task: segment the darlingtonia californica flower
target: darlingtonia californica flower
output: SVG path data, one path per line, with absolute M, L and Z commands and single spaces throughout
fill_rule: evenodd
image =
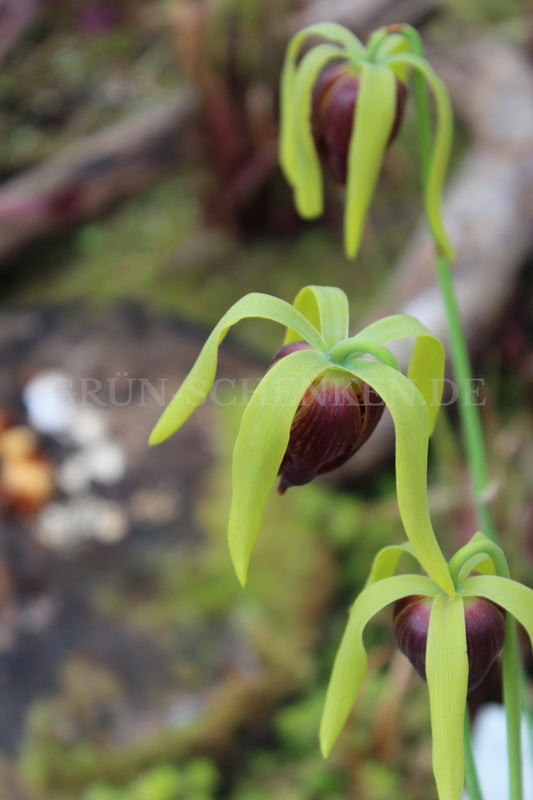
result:
M 393 605 L 393 625 L 398 645 L 428 684 L 433 745 L 433 770 L 440 800 L 461 800 L 464 780 L 464 723 L 467 693 L 482 681 L 500 650 L 514 647 L 515 630 L 513 617 L 521 623 L 533 641 L 533 590 L 511 579 L 503 551 L 480 532 L 449 561 L 447 589 L 442 582 L 421 574 L 395 574 L 401 557 L 405 552 L 420 563 L 419 551 L 409 544 L 385 547 L 375 557 L 366 585 L 351 608 L 348 622 L 335 662 L 328 689 L 321 727 L 321 742 L 324 755 L 330 752 L 349 715 L 363 682 L 367 661 L 363 638 L 364 629 L 373 616 L 388 605 Z
M 410 26 L 401 24 L 380 28 L 373 33 L 365 45 L 350 31 L 338 24 L 329 22 L 312 25 L 297 32 L 290 41 L 286 54 L 281 83 L 280 165 L 292 189 L 297 212 L 305 219 L 315 218 L 323 213 L 323 194 L 322 165 L 345 190 L 344 245 L 347 256 L 353 259 L 359 250 L 366 216 L 382 166 L 385 152 L 400 130 L 411 77 L 417 106 L 428 86 L 435 100 L 436 118 L 433 151 L 424 153 L 425 187 L 425 206 L 432 234 L 441 251 L 450 257 L 453 252 L 442 221 L 441 196 L 451 140 L 451 109 L 445 88 L 424 57 L 418 35 Z
M 153 444 L 161 442 L 179 428 L 210 391 L 216 372 L 218 347 L 230 327 L 246 317 L 267 318 L 286 327 L 285 342 L 252 395 L 244 411 L 233 454 L 233 488 L 228 529 L 230 551 L 238 577 L 243 584 L 267 497 L 280 475 L 280 493 L 289 486 L 303 484 L 347 461 L 369 438 L 387 405 L 392 413 L 396 431 L 397 490 L 399 510 L 409 537 L 416 542 L 432 530 L 427 509 L 419 500 L 426 492 L 428 439 L 438 411 L 444 365 L 443 345 L 416 318 L 398 314 L 372 324 L 353 337 L 349 335 L 348 298 L 336 287 L 309 286 L 301 290 L 292 305 L 269 295 L 250 293 L 229 309 L 210 335 L 196 363 L 156 425 L 149 440 Z M 416 340 L 407 376 L 403 374 L 387 343 L 408 337 Z M 427 572 L 446 581 L 447 567 L 437 544 L 424 547 L 423 560 Z

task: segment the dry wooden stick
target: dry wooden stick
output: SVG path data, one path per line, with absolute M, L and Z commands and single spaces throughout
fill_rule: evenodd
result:
M 24 245 L 40 236 L 78 222 L 104 210 L 124 198 L 146 187 L 173 168 L 180 159 L 184 160 L 194 152 L 196 137 L 195 117 L 196 101 L 193 93 L 184 90 L 158 106 L 146 109 L 127 119 L 72 146 L 49 160 L 4 184 L 0 191 L 0 265 Z

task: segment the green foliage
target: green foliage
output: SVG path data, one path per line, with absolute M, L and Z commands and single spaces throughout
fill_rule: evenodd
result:
M 152 768 L 138 778 L 131 784 L 129 789 L 132 799 L 139 800 L 177 800 L 179 796 L 184 797 L 184 781 L 178 769 L 171 765 L 167 764 L 163 764 Z
M 129 784 L 120 788 L 98 783 L 92 785 L 83 794 L 81 800 L 213 800 L 219 780 L 217 769 L 211 761 L 203 758 L 198 758 L 179 766 L 168 763 L 155 766 L 143 773 Z
M 89 787 L 83 796 L 82 800 L 124 800 L 124 793 L 121 789 L 102 784 L 94 784 L 93 786 Z

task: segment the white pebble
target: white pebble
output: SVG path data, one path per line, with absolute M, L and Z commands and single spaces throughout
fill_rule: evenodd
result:
M 87 407 L 76 407 L 69 420 L 68 429 L 68 433 L 72 441 L 79 446 L 87 446 L 92 444 L 97 441 L 104 440 L 108 434 L 108 427 L 105 413 L 95 408 Z
M 84 455 L 88 463 L 90 472 L 93 480 L 102 484 L 110 485 L 118 482 L 124 477 L 126 470 L 126 458 L 124 450 L 117 444 L 112 442 L 103 442 L 94 445 L 86 451 Z
M 43 544 L 56 550 L 67 551 L 84 541 L 95 540 L 105 544 L 113 544 L 124 538 L 128 531 L 128 521 L 126 515 L 118 503 L 91 496 L 87 496 L 64 503 L 51 503 L 40 515 L 37 528 L 37 538 Z
M 30 425 L 40 433 L 51 434 L 62 433 L 67 427 L 74 409 L 74 403 L 72 393 L 72 379 L 68 374 L 60 371 L 44 371 L 36 374 L 25 386 L 22 393 Z
M 101 508 L 97 527 L 95 525 L 94 538 L 104 544 L 113 544 L 123 539 L 127 533 L 127 521 L 126 516 L 118 504 L 107 503 L 106 506 Z
M 71 495 L 86 491 L 90 484 L 92 477 L 90 465 L 84 453 L 80 452 L 73 455 L 65 459 L 56 469 L 56 483 L 59 489 L 66 493 Z

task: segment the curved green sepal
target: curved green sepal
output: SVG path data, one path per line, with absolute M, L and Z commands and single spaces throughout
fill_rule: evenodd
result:
M 408 370 L 407 376 L 417 387 L 426 401 L 429 413 L 429 428 L 430 436 L 433 431 L 441 401 L 444 384 L 445 350 L 441 341 L 424 325 L 417 318 L 403 314 L 398 314 L 386 317 L 371 324 L 362 330 L 354 339 L 356 342 L 359 337 L 368 337 L 376 340 L 384 344 L 406 338 L 415 337 L 415 344 Z
M 301 30 L 294 35 L 288 46 L 282 71 L 281 84 L 280 164 L 289 183 L 294 186 L 296 182 L 296 168 L 298 156 L 298 131 L 296 107 L 296 96 L 297 64 L 301 49 L 307 38 L 317 36 L 341 45 L 345 49 L 340 52 L 341 57 L 347 57 L 354 61 L 365 55 L 365 49 L 359 39 L 342 25 L 327 22 L 311 25 Z
M 240 584 L 245 585 L 251 551 L 259 529 L 264 506 L 268 494 L 274 485 L 289 439 L 292 421 L 297 408 L 308 386 L 330 366 L 326 357 L 312 350 L 300 350 L 280 360 L 266 374 L 253 394 L 243 415 L 233 454 L 232 477 L 233 492 L 228 529 L 229 549 Z
M 278 298 L 266 294 L 252 293 L 240 299 L 227 311 L 213 330 L 201 351 L 192 369 L 154 427 L 149 439 L 151 445 L 160 443 L 169 437 L 185 422 L 195 409 L 206 398 L 215 378 L 219 345 L 230 327 L 245 318 L 249 317 L 266 318 L 292 328 L 318 351 L 326 352 L 327 348 L 319 331 L 301 314 L 290 304 Z
M 346 295 L 340 288 L 334 287 L 310 285 L 305 287 L 299 292 L 294 301 L 293 306 L 311 322 L 321 333 L 328 347 L 332 348 L 337 342 L 343 339 L 348 335 L 349 317 L 348 299 Z M 284 340 L 284 344 L 292 342 L 301 338 L 296 331 L 289 329 Z
M 360 358 L 348 361 L 347 367 L 353 375 L 367 382 L 383 399 L 393 418 L 396 436 L 396 478 L 398 506 L 407 537 L 412 544 L 418 559 L 428 574 L 452 598 L 455 593 L 455 588 L 445 559 L 439 546 L 432 527 L 427 501 L 428 408 L 422 395 L 410 380 L 395 370 L 381 363 Z
M 392 127 L 396 110 L 396 79 L 393 71 L 386 66 L 379 65 L 363 61 L 361 65 L 360 83 L 354 119 L 354 125 L 349 147 L 344 224 L 344 238 L 346 257 L 355 258 L 359 248 L 366 216 L 382 164 L 383 157 Z
M 497 574 L 502 577 L 510 577 L 509 568 L 503 551 L 500 547 L 481 532 L 476 532 L 470 541 L 454 554 L 449 563 L 450 573 L 458 589 L 473 569 L 484 574 Z
M 365 354 L 372 355 L 378 360 L 396 370 L 401 371 L 397 360 L 391 351 L 384 345 L 369 337 L 365 337 L 358 335 L 338 343 L 331 351 L 331 358 L 341 366 L 349 358 L 362 356 Z
M 508 578 L 486 575 L 488 576 L 473 576 L 464 581 L 461 592 L 464 597 L 473 596 L 482 596 L 501 606 L 514 616 L 525 629 L 533 644 L 533 589 Z
M 420 335 L 416 338 L 412 355 L 407 374 L 408 379 L 414 383 L 426 401 L 429 414 L 429 436 L 433 432 L 441 402 L 444 385 L 445 352 L 444 347 L 439 339 L 431 335 L 427 336 Z
M 407 553 L 417 560 L 416 554 L 411 543 L 407 542 L 400 545 L 391 545 L 380 549 L 374 558 L 371 569 L 364 586 L 368 586 L 381 580 L 391 577 L 395 574 L 398 564 L 403 554 Z
M 295 150 L 293 154 L 294 166 L 292 167 L 294 198 L 298 213 L 307 220 L 319 216 L 323 210 L 323 191 L 322 172 L 319 158 L 315 145 L 311 123 L 313 87 L 319 75 L 330 61 L 345 57 L 344 51 L 335 45 L 321 43 L 309 51 L 303 58 L 297 69 L 294 87 L 294 102 Z
M 400 33 L 388 33 L 385 37 L 381 37 L 379 41 L 376 38 L 376 45 L 373 57 L 378 63 L 384 61 L 394 55 L 411 52 L 411 47 L 410 43 L 406 37 Z M 396 64 L 393 68 L 397 78 L 403 83 L 407 83 L 408 74 L 408 70 L 407 66 L 400 64 Z M 366 48 L 370 50 L 370 40 Z
M 327 692 L 320 730 L 321 751 L 325 757 L 329 754 L 345 723 L 357 697 L 366 672 L 367 660 L 363 639 L 364 629 L 371 618 L 384 607 L 409 594 L 434 595 L 440 591 L 433 581 L 427 577 L 416 575 L 402 575 L 384 579 L 365 588 L 357 598 L 350 612 L 348 623 L 339 649 L 337 653 Z
M 437 122 L 432 155 L 425 190 L 425 203 L 428 222 L 434 239 L 443 254 L 450 259 L 454 259 L 454 252 L 443 223 L 441 204 L 453 133 L 453 116 L 448 93 L 444 84 L 431 68 L 425 59 L 412 53 L 392 55 L 386 62 L 391 67 L 397 65 L 413 67 L 415 94 L 419 116 L 426 116 L 427 106 L 425 83 L 429 85 L 435 100 L 437 115 Z
M 468 679 L 468 665 L 463 600 L 459 595 L 452 600 L 440 593 L 433 601 L 426 650 L 426 674 L 429 694 L 432 732 L 433 770 L 440 800 L 461 800 L 464 780 L 464 724 Z
M 367 40 L 366 45 L 367 56 L 368 60 L 380 62 L 377 56 L 377 53 L 381 46 L 388 37 L 387 26 L 382 26 L 371 33 Z

